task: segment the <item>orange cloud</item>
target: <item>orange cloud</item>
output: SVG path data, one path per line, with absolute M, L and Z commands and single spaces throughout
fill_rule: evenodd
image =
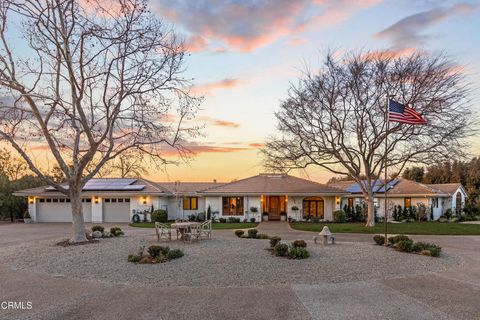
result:
M 222 80 L 214 82 L 207 83 L 202 85 L 197 85 L 193 87 L 191 89 L 193 93 L 205 94 L 209 94 L 213 91 L 220 89 L 231 89 L 236 87 L 245 83 L 245 81 L 239 79 L 233 78 L 227 78 Z
M 253 148 L 261 148 L 265 146 L 265 144 L 263 143 L 250 143 L 249 146 Z
M 194 35 L 189 37 L 186 41 L 186 46 L 188 51 L 191 52 L 197 52 L 204 51 L 207 49 L 208 45 L 207 41 L 202 37 L 198 35 Z
M 202 121 L 206 122 L 211 125 L 225 127 L 236 128 L 240 127 L 240 124 L 236 122 L 225 120 L 216 119 L 208 116 L 198 116 L 196 119 L 200 121 Z
M 415 47 L 409 47 L 407 48 L 392 49 L 371 51 L 364 54 L 363 57 L 365 59 L 391 59 L 409 56 L 418 51 Z

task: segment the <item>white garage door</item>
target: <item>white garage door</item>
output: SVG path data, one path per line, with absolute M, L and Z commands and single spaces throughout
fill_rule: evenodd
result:
M 40 198 L 38 200 L 36 213 L 37 217 L 37 222 L 71 222 L 71 207 L 69 199 L 61 198 Z M 83 213 L 85 222 L 91 222 L 91 199 L 83 199 L 82 204 Z
M 103 201 L 103 213 L 104 217 L 103 222 L 130 222 L 130 198 L 104 198 Z

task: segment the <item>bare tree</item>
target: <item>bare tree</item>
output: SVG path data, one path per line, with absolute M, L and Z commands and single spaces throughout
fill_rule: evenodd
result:
M 183 77 L 185 52 L 183 42 L 172 29 L 150 13 L 144 0 L 125 0 L 111 1 L 109 8 L 103 8 L 100 0 L 1 0 L 0 5 L 0 96 L 6 97 L 0 107 L 0 137 L 8 142 L 25 160 L 31 170 L 49 184 L 71 199 L 73 230 L 72 242 L 86 241 L 82 211 L 81 192 L 84 185 L 108 162 L 125 152 L 137 152 L 163 163 L 167 162 L 162 156 L 162 150 L 176 148 L 181 156 L 188 153 L 181 143 L 199 134 L 197 128 L 184 127 L 185 120 L 193 118 L 200 101 L 189 94 L 190 83 Z M 65 176 L 66 184 L 61 184 L 53 180 L 36 165 L 31 147 L 38 144 L 45 146 Z M 164 121 L 171 112 L 178 114 L 178 124 Z
M 123 178 L 130 177 L 137 177 L 148 174 L 147 165 L 142 157 L 135 153 L 134 154 L 130 153 L 125 153 L 120 155 L 114 160 L 110 166 L 111 170 L 110 174 L 114 174 Z
M 395 58 L 390 54 L 378 55 L 367 52 L 346 55 L 335 59 L 331 53 L 327 55 L 324 66 L 316 73 L 307 72 L 297 85 L 291 85 L 288 97 L 281 104 L 280 110 L 276 113 L 279 135 L 269 138 L 263 151 L 267 167 L 279 170 L 287 170 L 317 166 L 341 176 L 348 176 L 359 184 L 368 207 L 367 226 L 374 226 L 374 180 L 381 175 L 385 163 L 386 111 L 387 95 L 402 103 L 411 105 L 428 119 L 428 125 L 418 126 L 390 123 L 388 133 L 388 155 L 387 166 L 391 172 L 401 172 L 406 164 L 421 163 L 434 163 L 446 158 L 454 158 L 463 154 L 466 146 L 464 138 L 471 133 L 472 115 L 468 98 L 469 87 L 459 69 L 444 55 L 428 55 L 414 54 L 408 57 Z

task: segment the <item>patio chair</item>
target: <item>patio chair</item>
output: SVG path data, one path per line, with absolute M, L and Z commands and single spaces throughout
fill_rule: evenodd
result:
M 200 236 L 200 225 L 193 225 L 195 226 L 191 226 L 183 235 L 183 238 L 184 242 L 187 241 L 192 242 L 190 241 L 198 240 Z
M 207 220 L 200 225 L 200 232 L 199 236 L 200 238 L 204 237 L 211 240 L 212 236 L 212 222 L 211 220 Z
M 158 242 L 163 238 L 165 238 L 169 240 L 170 242 L 171 238 L 171 228 L 169 225 L 160 223 L 159 222 L 155 222 L 155 226 L 157 238 L 157 242 Z

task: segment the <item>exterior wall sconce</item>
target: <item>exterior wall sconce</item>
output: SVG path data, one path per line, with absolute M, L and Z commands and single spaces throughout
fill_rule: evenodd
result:
M 143 205 L 147 204 L 147 198 L 148 197 L 144 196 L 142 198 L 142 204 L 145 204 Z
M 340 197 L 337 196 L 336 199 L 336 204 L 339 205 L 340 203 Z
M 97 204 L 99 203 L 99 197 L 97 196 L 95 197 L 94 198 L 94 203 Z
M 286 195 L 285 198 L 285 202 L 288 202 L 288 195 Z
M 29 200 L 29 204 L 33 204 L 34 202 L 34 197 L 30 197 L 28 198 Z

